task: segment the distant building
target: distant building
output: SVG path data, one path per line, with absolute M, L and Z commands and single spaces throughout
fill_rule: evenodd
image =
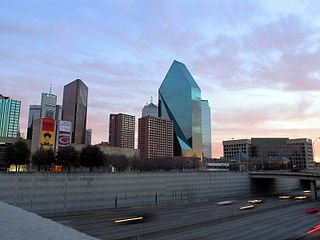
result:
M 32 130 L 33 122 L 36 118 L 37 119 L 41 118 L 41 105 L 30 105 L 29 108 L 28 126 L 27 131 L 27 139 L 32 139 Z
M 202 143 L 203 153 L 203 157 L 207 159 L 211 159 L 212 157 L 212 152 L 211 133 L 211 110 L 209 105 L 208 100 L 202 100 L 201 103 L 202 123 Z
M 278 157 L 283 158 L 287 158 L 291 160 L 292 165 L 296 165 L 298 168 L 309 169 L 314 169 L 313 153 L 312 140 L 305 138 L 300 139 L 278 138 L 250 138 L 252 139 L 233 140 L 227 141 L 223 141 L 224 155 L 225 158 L 230 159 L 240 152 L 246 154 L 249 158 L 260 159 L 268 159 Z
M 109 127 L 109 144 L 112 146 L 127 148 L 134 148 L 135 125 L 135 118 L 134 116 L 121 113 L 117 114 L 110 114 Z
M 76 79 L 76 80 L 64 86 L 63 99 L 63 106 L 62 119 L 66 121 L 70 121 L 72 129 L 72 143 L 81 144 L 85 144 L 86 128 L 87 110 L 88 92 L 88 88 L 81 79 Z
M 174 156 L 191 157 L 195 157 L 202 160 L 202 132 L 201 109 L 201 90 L 196 82 L 184 64 L 174 60 L 158 91 L 159 106 L 159 117 L 170 119 L 173 123 L 174 131 Z
M 62 120 L 62 112 L 63 108 L 62 105 L 56 105 L 55 118 L 56 121 L 58 121 Z
M 249 139 L 240 139 L 238 140 L 233 140 L 223 141 L 223 145 L 224 157 L 225 158 L 229 159 L 240 152 L 240 153 L 244 153 L 246 156 L 250 157 L 251 155 L 251 140 Z
M 139 127 L 138 147 L 140 151 L 140 157 L 146 159 L 158 158 L 167 157 L 173 157 L 173 124 L 171 120 L 158 117 L 148 116 L 139 119 L 139 124 L 138 129 Z
M 41 100 L 41 118 L 55 119 L 56 110 L 57 96 L 53 94 L 49 93 L 42 93 Z
M 151 96 L 150 104 L 147 103 L 143 108 L 142 111 L 142 117 L 151 116 L 158 117 L 158 109 L 157 105 L 153 104 L 152 99 L 152 98 Z
M 86 139 L 85 144 L 90 145 L 91 145 L 92 139 L 92 129 L 87 129 L 86 132 Z
M 9 137 L 14 138 L 18 137 L 19 125 L 20 110 L 21 106 L 21 101 L 15 100 L 13 100 L 8 97 L 3 97 L 5 96 L 0 95 L 0 137 L 11 138 Z
M 139 151 L 138 149 L 128 148 L 117 147 L 106 145 L 97 144 L 96 146 L 98 146 L 103 153 L 107 155 L 124 155 L 129 158 L 134 157 L 139 158 Z M 81 151 L 86 145 L 84 144 L 72 144 L 72 146 L 76 149 L 74 150 Z
M 302 138 L 300 139 L 289 139 L 289 143 L 288 144 L 293 147 L 292 148 L 291 160 L 292 160 L 294 165 L 301 168 L 313 169 L 315 166 L 314 158 L 313 153 L 313 148 L 312 139 Z

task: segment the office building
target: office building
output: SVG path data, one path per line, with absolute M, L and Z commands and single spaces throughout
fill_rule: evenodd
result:
M 92 129 L 87 129 L 86 132 L 86 137 L 85 144 L 87 145 L 91 145 L 92 139 Z
M 10 99 L 10 97 L 5 97 L 1 95 L 0 96 L 0 137 L 9 138 L 14 138 L 18 137 L 19 127 L 19 119 L 20 115 L 21 101 L 15 100 Z
M 223 144 L 224 158 L 229 159 L 235 156 L 236 154 L 241 153 L 245 154 L 248 157 L 252 156 L 251 151 L 251 140 L 249 139 L 240 139 L 238 140 L 233 140 L 223 141 Z
M 42 93 L 41 100 L 41 118 L 55 119 L 56 110 L 57 96 L 53 94 L 49 93 Z
M 78 79 L 64 86 L 63 99 L 63 106 L 62 119 L 66 121 L 70 121 L 72 129 L 72 143 L 81 144 L 85 144 L 86 128 L 87 111 L 88 91 L 88 87 L 84 84 L 82 80 Z
M 153 104 L 153 101 L 151 96 L 151 100 L 149 105 L 148 103 L 143 107 L 142 112 L 142 117 L 151 116 L 158 117 L 158 109 L 157 105 Z
M 313 146 L 312 139 L 302 138 L 300 139 L 289 139 L 289 140 L 288 144 L 292 147 L 291 158 L 292 161 L 294 165 L 295 165 L 299 168 L 314 169 L 315 164 L 314 160 L 313 151 Z
M 27 131 L 27 139 L 32 139 L 32 130 L 33 122 L 36 118 L 37 119 L 41 118 L 41 105 L 30 105 L 29 108 L 28 126 Z
M 56 105 L 55 118 L 56 121 L 58 121 L 62 120 L 62 109 L 63 111 L 62 105 Z
M 202 100 L 201 103 L 202 123 L 202 141 L 203 153 L 203 157 L 207 159 L 211 159 L 212 157 L 212 151 L 211 132 L 211 110 L 209 105 L 208 100 Z
M 249 139 L 233 140 L 227 141 L 223 141 L 224 156 L 226 159 L 230 159 L 240 152 L 244 154 L 249 158 L 260 159 L 277 158 L 286 158 L 290 159 L 292 166 L 294 165 L 299 168 L 308 169 L 313 169 L 314 165 L 313 156 L 313 148 L 311 139 L 303 138 L 299 139 L 279 138 L 253 138 Z
M 112 146 L 127 148 L 134 148 L 134 144 L 135 124 L 135 117 L 127 114 L 120 113 L 118 114 L 110 114 L 109 127 L 109 144 Z
M 171 66 L 160 87 L 158 93 L 159 105 L 158 103 L 159 111 L 159 117 L 170 119 L 173 123 L 174 131 L 174 155 L 177 156 L 202 158 L 202 129 L 201 106 L 201 90 L 184 64 L 177 61 L 174 61 Z
M 147 116 L 139 119 L 138 127 L 139 131 L 138 142 L 138 147 L 140 151 L 140 157 L 146 159 L 150 159 L 168 157 L 173 157 L 173 124 L 171 120 L 158 117 L 151 116 Z

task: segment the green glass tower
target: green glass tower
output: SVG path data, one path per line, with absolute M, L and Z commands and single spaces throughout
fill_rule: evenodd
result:
M 0 137 L 6 137 L 13 138 L 18 137 L 19 118 L 20 114 L 21 101 L 15 100 L 10 99 L 9 97 L 5 97 L 1 95 L 0 96 Z
M 173 123 L 174 127 L 174 156 L 195 157 L 202 159 L 202 126 L 201 103 L 201 90 L 184 64 L 177 61 L 174 61 L 171 66 L 158 91 L 159 103 L 159 116 L 161 117 L 170 119 Z

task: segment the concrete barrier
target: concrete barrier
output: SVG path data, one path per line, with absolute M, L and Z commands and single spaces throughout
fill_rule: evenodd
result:
M 111 208 L 128 207 L 172 203 L 176 204 L 196 201 L 217 200 L 238 196 L 249 195 L 251 191 L 250 178 L 248 172 L 146 172 L 142 173 L 30 173 L 4 173 L 0 174 L 0 200 L 9 204 L 20 207 L 26 210 L 41 214 Z M 287 191 L 299 188 L 299 180 L 277 180 L 275 190 Z

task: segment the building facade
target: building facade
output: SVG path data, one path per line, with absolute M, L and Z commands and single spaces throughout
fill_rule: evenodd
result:
M 250 139 L 233 140 L 227 141 L 223 141 L 224 156 L 226 159 L 230 159 L 240 152 L 245 154 L 249 158 L 259 159 L 278 158 L 289 158 L 292 164 L 299 168 L 306 169 L 312 169 L 314 168 L 312 140 L 305 138 L 300 139 L 278 138 L 252 138 Z
M 127 148 L 134 148 L 135 125 L 135 118 L 134 116 L 121 113 L 117 114 L 110 114 L 109 125 L 109 144 L 112 146 Z
M 158 103 L 159 111 L 159 117 L 170 119 L 173 123 L 174 131 L 174 155 L 177 156 L 202 158 L 202 128 L 201 105 L 201 90 L 184 64 L 177 61 L 174 61 L 171 66 L 160 87 L 158 93 L 159 105 Z
M 151 116 L 147 116 L 139 119 L 138 127 L 139 131 L 138 142 L 138 148 L 140 151 L 140 157 L 146 159 L 150 159 L 168 157 L 173 157 L 173 124 L 171 120 L 158 117 Z
M 152 96 L 151 99 L 150 104 L 146 103 L 147 104 L 143 107 L 142 112 L 142 117 L 151 116 L 158 117 L 158 106 L 154 104 L 153 104 L 152 100 Z
M 208 100 L 202 100 L 201 103 L 202 123 L 202 141 L 203 153 L 203 157 L 207 159 L 211 159 L 212 157 L 212 151 L 211 132 L 211 110 L 209 105 Z
M 41 100 L 41 118 L 55 119 L 56 111 L 57 96 L 53 94 L 49 93 L 42 93 Z
M 19 119 L 20 115 L 21 101 L 15 100 L 10 99 L 9 97 L 5 97 L 1 95 L 0 96 L 0 137 L 7 138 L 14 138 L 18 137 L 19 133 Z
M 85 144 L 87 145 L 91 145 L 92 139 L 92 129 L 87 129 L 86 132 L 86 139 Z
M 37 119 L 41 118 L 41 105 L 30 105 L 29 108 L 28 126 L 27 131 L 27 139 L 32 139 L 32 130 L 33 122 L 36 118 Z
M 62 105 L 56 105 L 55 118 L 56 121 L 58 121 L 62 120 L 62 113 L 63 109 Z
M 81 144 L 85 144 L 86 129 L 87 111 L 88 91 L 88 87 L 84 84 L 82 80 L 76 78 L 76 80 L 64 86 L 63 99 L 63 104 L 62 119 L 66 121 L 70 121 L 72 129 L 72 143 Z
M 249 139 L 240 139 L 238 140 L 233 140 L 223 141 L 223 144 L 224 158 L 229 159 L 235 156 L 236 154 L 241 153 L 245 154 L 248 157 L 252 156 L 251 151 L 251 140 Z

